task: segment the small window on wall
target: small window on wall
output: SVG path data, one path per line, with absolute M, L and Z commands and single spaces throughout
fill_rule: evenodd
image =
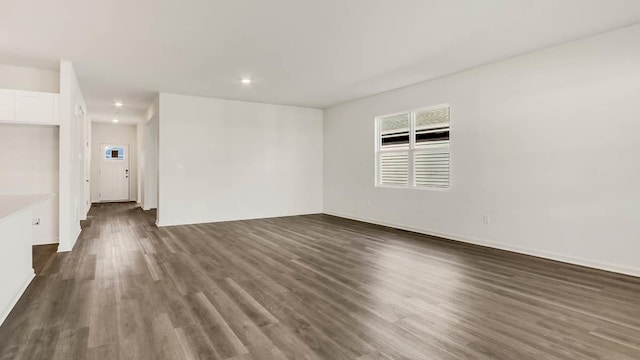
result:
M 376 184 L 380 186 L 390 186 L 414 188 L 448 188 L 450 181 L 450 157 L 449 152 L 450 128 L 449 105 L 440 105 L 432 107 L 391 115 L 376 118 L 377 126 L 376 140 L 377 148 L 377 174 Z
M 124 160 L 124 156 L 125 156 L 124 152 L 124 148 L 116 147 L 106 147 L 105 152 L 105 158 L 108 160 Z

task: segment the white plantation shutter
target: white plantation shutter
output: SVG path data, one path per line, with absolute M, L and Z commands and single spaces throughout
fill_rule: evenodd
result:
M 407 112 L 397 113 L 376 118 L 377 124 L 377 185 L 387 185 L 411 188 L 436 188 L 447 189 L 450 185 L 450 112 L 449 105 L 444 104 Z
M 415 112 L 415 125 L 416 129 L 425 128 L 439 127 L 444 125 L 449 126 L 449 106 L 443 106 L 431 109 L 418 111 Z
M 449 144 L 447 143 L 425 146 L 414 151 L 414 181 L 416 187 L 428 187 L 445 188 L 449 187 L 450 173 L 450 163 Z
M 406 152 L 383 152 L 380 154 L 379 171 L 380 176 L 379 181 L 380 184 L 388 185 L 405 186 L 409 184 L 409 154 Z
M 392 149 L 409 148 L 410 142 L 410 116 L 407 112 L 406 114 L 391 116 L 380 119 L 379 127 L 380 135 L 380 146 L 384 149 Z

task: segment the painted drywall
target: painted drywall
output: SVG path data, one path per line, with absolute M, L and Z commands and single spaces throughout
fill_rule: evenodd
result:
M 31 210 L 28 206 L 27 208 L 0 219 L 0 230 L 2 251 L 0 251 L 0 325 L 4 321 L 35 275 L 32 266 L 32 249 L 30 245 L 32 237 L 32 229 L 31 222 L 32 214 Z
M 324 212 L 494 247 L 640 276 L 640 136 L 640 24 L 619 30 L 473 69 L 435 80 L 334 106 L 324 111 Z M 451 189 L 446 191 L 375 188 L 374 116 L 443 103 L 451 104 Z M 490 214 L 490 225 L 483 222 L 484 214 Z
M 159 139 L 159 194 L 158 225 L 169 225 L 281 216 L 322 212 L 322 110 L 294 107 L 168 94 L 160 94 Z
M 138 204 L 142 205 L 143 180 L 144 176 L 144 125 L 141 121 L 140 123 L 136 124 L 136 141 L 137 145 L 136 149 L 137 153 L 137 166 L 135 170 L 137 175 L 137 183 L 135 184 L 137 191 L 137 195 L 135 200 Z
M 140 183 L 142 191 L 141 196 L 141 205 L 143 210 L 157 209 L 158 205 L 158 149 L 159 115 L 159 98 L 156 98 L 147 110 L 140 125 L 142 141 L 141 152 L 142 163 L 141 170 L 142 175 Z
M 54 70 L 31 68 L 6 65 L 0 64 L 0 88 L 44 92 L 59 93 L 60 83 L 60 75 L 58 71 Z
M 0 152 L 0 195 L 56 194 L 54 197 L 33 206 L 33 217 L 40 219 L 40 224 L 33 227 L 33 244 L 58 243 L 58 192 L 59 174 L 58 170 L 59 156 L 59 141 L 58 128 L 54 126 L 0 124 L 0 142 L 4 150 Z
M 84 169 L 86 153 L 84 147 L 85 132 L 87 128 L 88 115 L 86 105 L 72 63 L 66 60 L 62 60 L 60 66 L 60 93 L 59 104 L 60 116 L 59 141 L 59 245 L 58 252 L 71 251 L 81 231 L 80 221 L 86 214 L 85 183 Z
M 144 150 L 145 158 L 144 175 L 143 204 L 142 208 L 145 210 L 158 209 L 158 147 L 159 125 L 159 118 L 157 114 L 154 114 L 144 125 Z
M 91 116 L 87 115 L 85 120 L 84 139 L 85 143 L 83 144 L 84 148 L 84 197 L 85 203 L 83 216 L 82 220 L 86 219 L 91 206 L 91 171 L 93 162 L 91 158 L 92 152 L 91 153 L 92 145 L 92 127 Z
M 129 171 L 130 175 L 129 188 L 129 200 L 136 201 L 138 189 L 137 183 L 138 179 L 137 168 L 137 155 L 138 151 L 137 142 L 137 129 L 135 125 L 118 124 L 97 122 L 92 122 L 92 128 L 91 143 L 93 147 L 91 164 L 91 202 L 100 202 L 99 192 L 100 186 L 100 178 L 99 173 L 102 156 L 102 152 L 100 149 L 101 144 L 122 144 L 129 145 Z

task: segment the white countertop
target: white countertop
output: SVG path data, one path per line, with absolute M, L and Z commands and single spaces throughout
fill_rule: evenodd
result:
M 0 220 L 19 211 L 29 207 L 33 205 L 46 200 L 54 196 L 54 194 L 32 194 L 30 195 L 0 195 Z

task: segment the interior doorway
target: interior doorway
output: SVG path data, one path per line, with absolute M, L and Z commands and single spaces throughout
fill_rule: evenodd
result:
M 128 144 L 100 144 L 99 186 L 99 202 L 129 201 L 130 195 L 130 156 Z

